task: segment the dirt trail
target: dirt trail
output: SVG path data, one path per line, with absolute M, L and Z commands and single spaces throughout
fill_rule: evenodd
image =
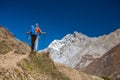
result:
M 17 62 L 20 62 L 23 58 L 27 58 L 28 57 L 28 53 L 24 54 L 18 54 L 13 52 L 15 51 L 10 51 L 10 52 L 4 55 L 0 55 L 0 68 L 9 68 L 16 67 L 17 69 L 18 65 L 17 67 Z

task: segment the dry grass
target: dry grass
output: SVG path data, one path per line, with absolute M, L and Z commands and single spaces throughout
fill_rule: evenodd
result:
M 5 54 L 12 50 L 11 47 L 8 46 L 5 41 L 0 41 L 0 54 Z
M 63 74 L 58 70 L 54 64 L 54 62 L 49 58 L 48 54 L 44 53 L 40 53 L 38 54 L 35 52 L 30 53 L 32 54 L 29 59 L 26 59 L 22 61 L 22 68 L 23 66 L 25 70 L 26 68 L 26 72 L 27 70 L 32 76 L 33 74 L 33 76 L 36 80 L 37 77 L 34 76 L 41 74 L 50 76 L 48 77 L 49 79 L 47 80 L 71 80 Z M 38 55 L 35 55 L 36 54 Z

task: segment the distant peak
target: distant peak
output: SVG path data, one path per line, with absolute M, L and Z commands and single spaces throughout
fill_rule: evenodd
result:
M 73 33 L 74 37 L 78 37 L 79 36 L 79 32 L 76 31 Z

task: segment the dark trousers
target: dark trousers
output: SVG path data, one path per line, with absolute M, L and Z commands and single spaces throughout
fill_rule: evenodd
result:
M 31 50 L 33 51 L 34 50 L 35 42 L 37 38 L 37 36 L 35 35 L 31 35 L 31 39 L 32 37 L 31 42 Z

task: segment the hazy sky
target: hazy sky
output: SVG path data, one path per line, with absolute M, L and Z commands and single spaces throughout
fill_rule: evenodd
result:
M 42 36 L 41 37 L 40 43 L 45 43 L 43 47 L 47 47 L 49 43 L 55 39 L 59 39 L 63 38 L 66 34 L 70 33 L 71 34 L 75 31 L 77 31 L 87 35 L 91 37 L 99 36 L 105 34 L 109 34 L 109 33 L 114 31 L 119 28 L 120 28 L 120 0 L 0 0 L 0 24 L 8 28 L 11 32 L 15 34 L 17 38 L 23 41 L 27 40 L 26 39 L 26 32 L 31 28 L 29 27 L 37 22 L 40 26 L 42 30 L 47 32 L 46 36 Z M 42 47 L 42 44 L 39 45 L 39 49 L 43 48 Z M 44 39 L 43 37 L 45 37 L 45 42 Z

